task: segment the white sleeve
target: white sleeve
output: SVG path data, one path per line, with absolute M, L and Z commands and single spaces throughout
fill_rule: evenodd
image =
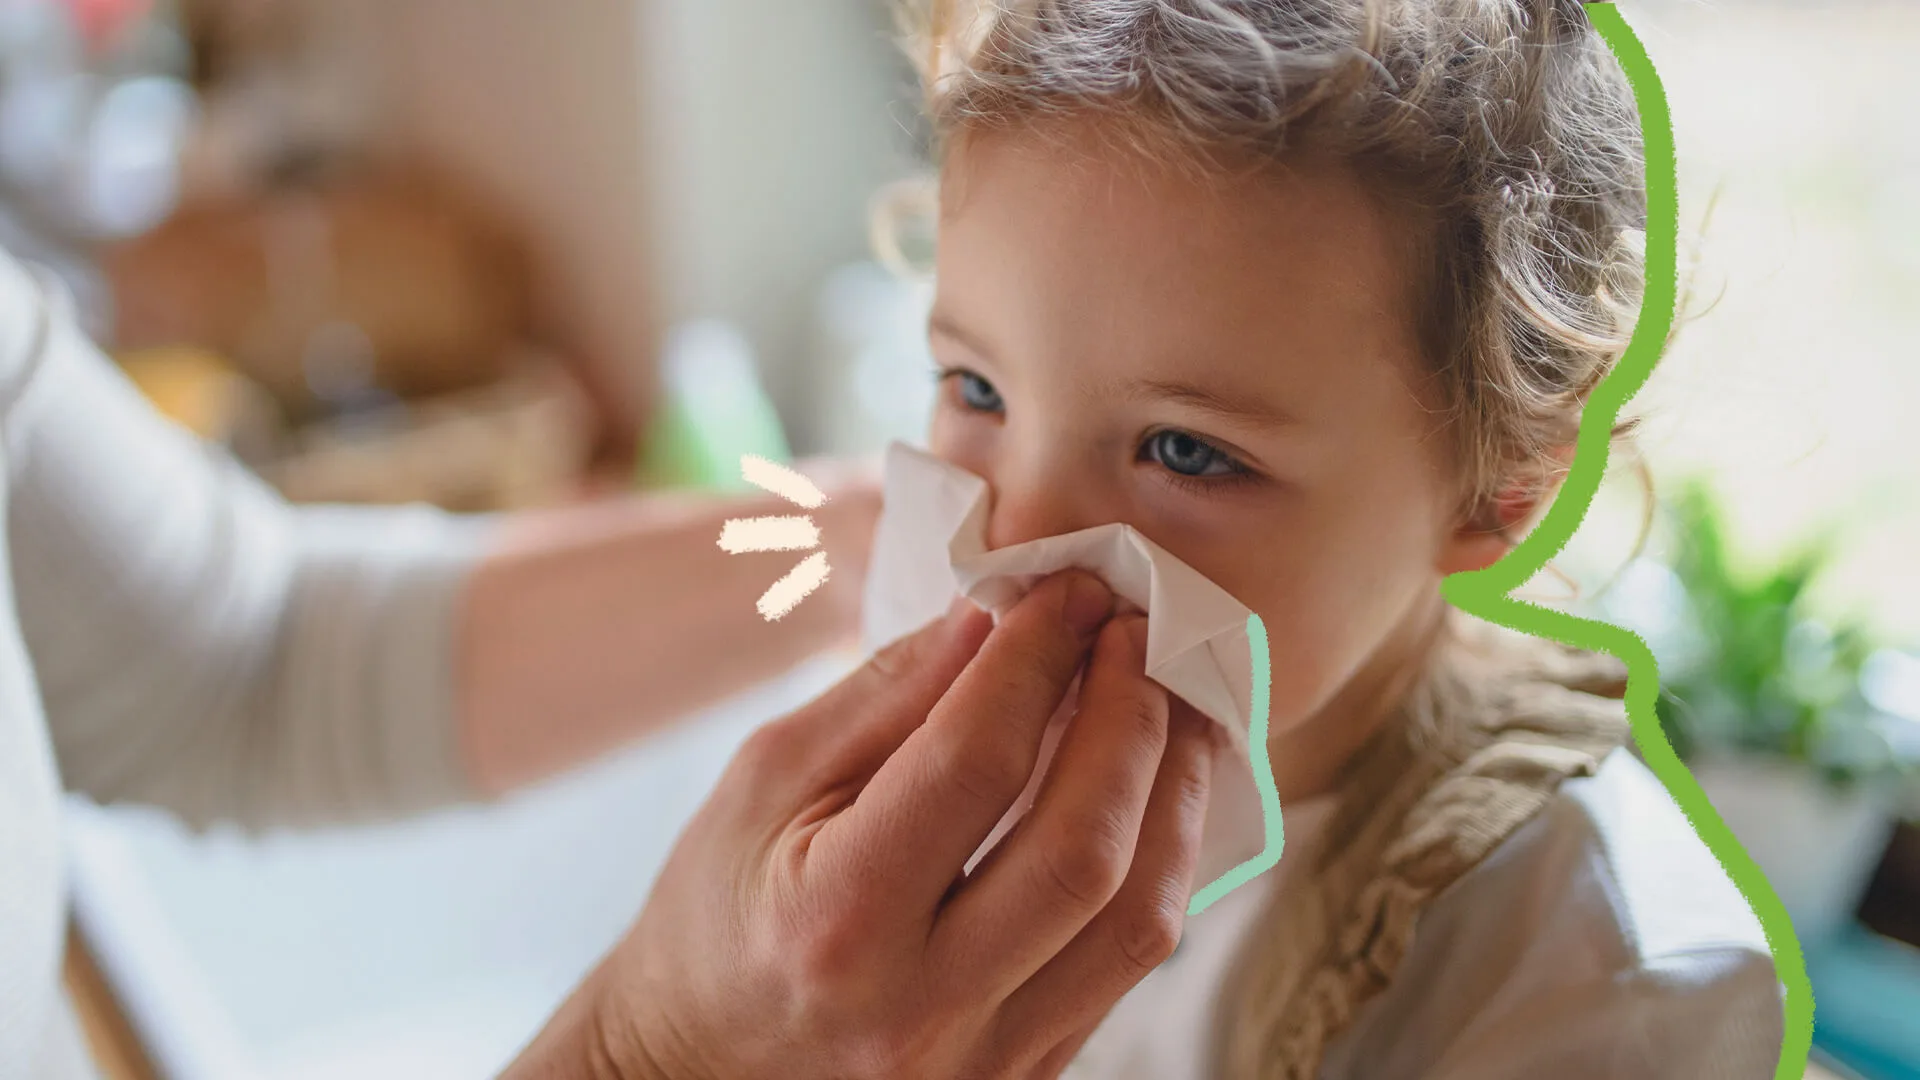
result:
M 0 395 L 9 497 L 7 517 L 19 611 L 65 784 L 104 801 L 132 800 L 165 806 L 196 825 L 224 819 L 255 827 L 385 816 L 459 799 L 468 793 L 456 743 L 452 669 L 457 592 L 479 549 L 479 525 L 423 508 L 292 508 L 224 456 L 161 418 L 75 326 L 64 292 L 49 276 L 0 253 L 0 317 L 13 323 L 3 338 L 20 354 Z
M 1605 981 L 1595 981 L 1556 989 L 1478 1028 L 1470 1038 L 1450 1046 L 1429 1076 L 1434 1080 L 1530 1080 L 1543 1076 L 1561 1080 L 1766 1080 L 1776 1074 L 1784 1037 L 1783 995 L 1770 957 L 1740 947 L 1663 958 L 1649 967 Z

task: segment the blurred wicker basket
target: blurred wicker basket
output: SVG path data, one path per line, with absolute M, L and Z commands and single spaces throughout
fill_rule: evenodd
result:
M 295 502 L 427 503 L 470 512 L 512 509 L 566 498 L 578 488 L 603 417 L 565 357 L 538 350 L 523 246 L 506 227 L 463 196 L 463 185 L 419 167 L 396 166 L 185 206 L 158 228 L 106 250 L 103 263 L 115 303 L 113 333 L 122 363 L 159 407 L 209 440 L 218 441 Z
M 230 447 L 237 457 L 295 502 L 403 503 L 426 502 L 460 511 L 497 511 L 566 501 L 580 488 L 587 459 L 592 415 L 586 398 L 562 365 L 540 354 L 523 353 L 508 365 L 505 377 L 478 387 L 411 400 L 396 400 L 374 409 L 296 427 L 288 425 L 270 394 L 209 351 L 185 349 L 134 352 L 120 357 L 124 369 L 158 409 L 202 438 Z
M 476 389 L 393 405 L 374 414 L 316 424 L 296 432 L 286 453 L 255 467 L 292 501 L 375 503 L 427 502 L 462 512 L 509 510 L 564 501 L 576 491 L 587 461 L 590 420 L 586 399 L 555 364 L 519 366 L 501 381 Z

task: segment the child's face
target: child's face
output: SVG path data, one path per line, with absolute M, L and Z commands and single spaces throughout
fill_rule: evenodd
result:
M 974 137 L 955 148 L 944 177 L 931 348 L 944 376 L 931 441 L 938 455 L 988 479 L 994 493 L 988 539 L 996 547 L 1116 521 L 1130 524 L 1232 593 L 1263 617 L 1271 637 L 1275 734 L 1393 677 L 1393 668 L 1411 663 L 1440 610 L 1437 585 L 1443 574 L 1488 563 L 1500 546 L 1464 523 L 1458 484 L 1420 375 L 1406 230 L 1362 195 L 1344 173 L 1319 167 L 1204 184 L 1100 145 L 1084 131 L 1064 144 L 1017 132 Z

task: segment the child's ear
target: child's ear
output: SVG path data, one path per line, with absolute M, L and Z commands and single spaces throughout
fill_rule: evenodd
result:
M 1513 543 L 1504 530 L 1490 530 L 1470 522 L 1459 527 L 1442 547 L 1437 567 L 1442 576 L 1482 570 L 1491 566 L 1513 548 Z
M 1552 496 L 1571 461 L 1575 446 L 1570 444 L 1549 449 L 1543 461 L 1516 469 L 1517 474 L 1497 495 L 1479 498 L 1442 546 L 1437 566 L 1442 576 L 1485 569 L 1493 565 L 1515 546 L 1524 525 L 1532 521 Z
M 1509 487 L 1497 497 L 1483 500 L 1456 527 L 1443 544 L 1437 566 L 1443 576 L 1487 569 L 1515 546 L 1514 530 L 1533 515 L 1539 507 L 1542 493 L 1537 485 L 1520 483 Z

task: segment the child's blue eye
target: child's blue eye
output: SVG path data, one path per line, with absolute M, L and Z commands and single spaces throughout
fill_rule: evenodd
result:
M 1150 435 L 1142 449 L 1145 457 L 1175 474 L 1187 477 L 1226 476 L 1246 472 L 1233 458 L 1203 440 L 1184 431 L 1169 429 Z
M 991 383 L 977 374 L 962 370 L 955 370 L 947 373 L 947 377 L 957 380 L 960 399 L 965 406 L 976 411 L 996 413 L 1003 412 L 1005 407 L 1001 395 Z

